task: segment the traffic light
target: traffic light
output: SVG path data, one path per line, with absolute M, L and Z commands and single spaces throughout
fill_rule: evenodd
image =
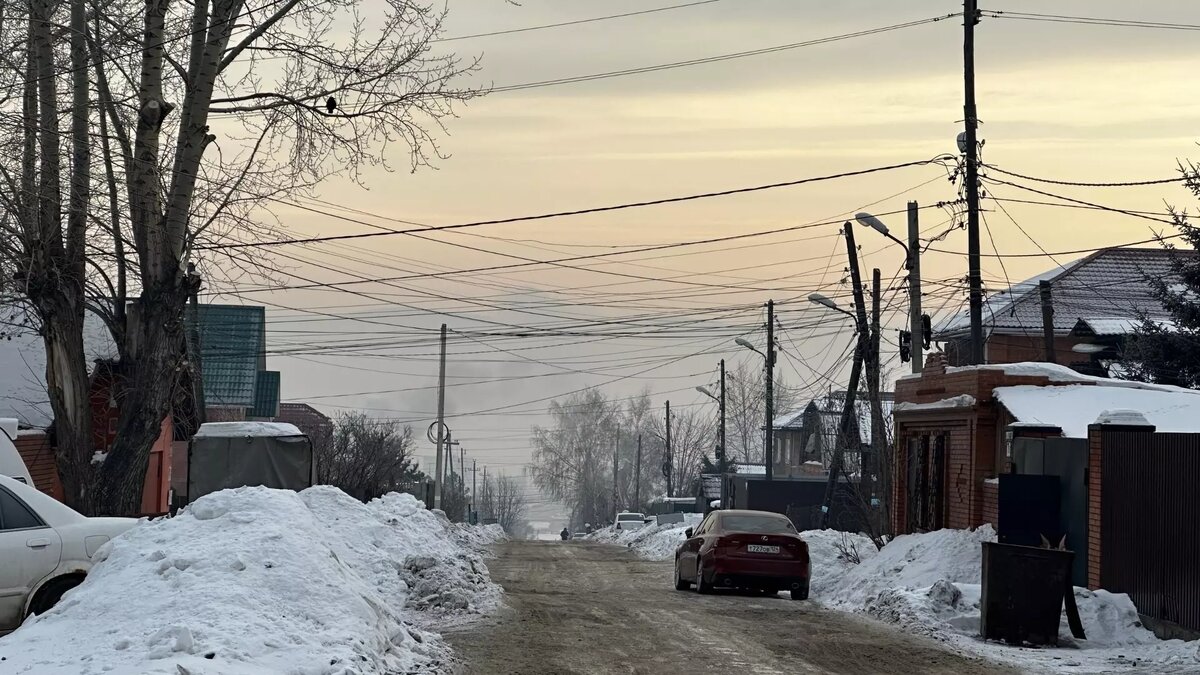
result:
M 921 318 L 922 320 L 922 339 L 923 347 L 927 350 L 931 348 L 932 338 L 932 333 L 931 320 L 929 314 L 923 314 Z
M 899 353 L 902 363 L 908 363 L 911 359 L 911 341 L 912 337 L 909 331 L 899 330 Z

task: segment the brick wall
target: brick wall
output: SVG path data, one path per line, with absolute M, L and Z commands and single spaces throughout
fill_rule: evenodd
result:
M 897 424 L 896 434 L 897 444 L 894 459 L 891 513 L 894 531 L 898 533 L 907 533 L 908 443 L 910 439 L 944 434 L 948 438 L 945 450 L 945 468 L 941 492 L 945 497 L 945 526 L 955 528 L 971 527 L 975 519 L 973 503 L 976 490 L 971 478 L 973 474 L 971 441 L 975 415 L 969 411 L 962 411 L 967 417 L 955 420 L 940 419 L 902 422 Z M 932 445 L 930 453 L 932 460 Z
M 63 491 L 56 467 L 54 451 L 50 444 L 49 437 L 43 432 L 39 431 L 33 432 L 23 431 L 13 441 L 33 480 L 35 488 L 61 501 L 63 497 Z
M 1092 589 L 1100 589 L 1102 548 L 1101 531 L 1101 510 L 1102 483 L 1101 476 L 1102 447 L 1101 426 L 1091 425 L 1088 432 L 1089 454 L 1087 471 L 1088 489 L 1088 586 Z
M 983 504 L 983 511 L 982 518 L 984 523 L 989 523 L 996 527 L 998 526 L 998 483 L 991 481 L 986 481 L 982 484 Z

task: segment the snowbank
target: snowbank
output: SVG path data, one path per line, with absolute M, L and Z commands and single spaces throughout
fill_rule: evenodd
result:
M 1116 672 L 1137 668 L 1150 672 L 1195 672 L 1200 669 L 1200 654 L 1195 643 L 1159 640 L 1140 624 L 1137 611 L 1127 595 L 1077 588 L 1074 592 L 1088 640 L 1073 640 L 1064 613 L 1060 629 L 1060 648 L 1031 649 L 985 642 L 980 638 L 981 542 L 995 540 L 995 531 L 988 525 L 973 531 L 947 530 L 898 537 L 878 552 L 864 536 L 857 539 L 862 562 L 854 565 L 836 556 L 841 533 L 803 531 L 813 562 L 812 599 L 832 608 L 864 613 L 907 630 L 941 640 L 962 651 L 979 655 L 990 661 L 1010 664 L 1029 672 L 1081 673 Z
M 290 673 L 329 675 L 443 671 L 450 651 L 437 635 L 415 625 L 434 625 L 437 618 L 487 610 L 499 600 L 499 588 L 489 582 L 486 567 L 463 533 L 408 495 L 391 495 L 364 505 L 332 487 L 320 486 L 299 493 L 255 487 L 223 491 L 204 496 L 175 517 L 144 523 L 102 547 L 91 575 L 51 611 L 33 618 L 0 643 L 5 672 L 53 675 L 95 675 L 101 673 L 237 674 Z
M 686 539 L 684 535 L 687 528 L 696 526 L 703 518 L 703 514 L 684 514 L 685 522 L 660 525 L 648 525 L 636 530 L 617 530 L 612 526 L 597 530 L 588 536 L 589 540 L 626 546 L 642 557 L 655 560 L 665 560 L 673 558 L 676 547 Z

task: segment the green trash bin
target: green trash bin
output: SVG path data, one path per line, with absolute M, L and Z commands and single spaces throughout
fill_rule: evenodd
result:
M 1074 552 L 993 542 L 982 542 L 981 634 L 987 640 L 1001 640 L 1014 644 L 1049 645 L 1056 646 L 1064 596 L 1069 583 Z

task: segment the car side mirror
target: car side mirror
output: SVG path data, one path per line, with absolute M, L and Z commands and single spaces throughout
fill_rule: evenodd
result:
M 687 538 L 691 538 L 693 534 L 693 529 L 689 527 L 689 528 L 685 529 L 685 537 Z

